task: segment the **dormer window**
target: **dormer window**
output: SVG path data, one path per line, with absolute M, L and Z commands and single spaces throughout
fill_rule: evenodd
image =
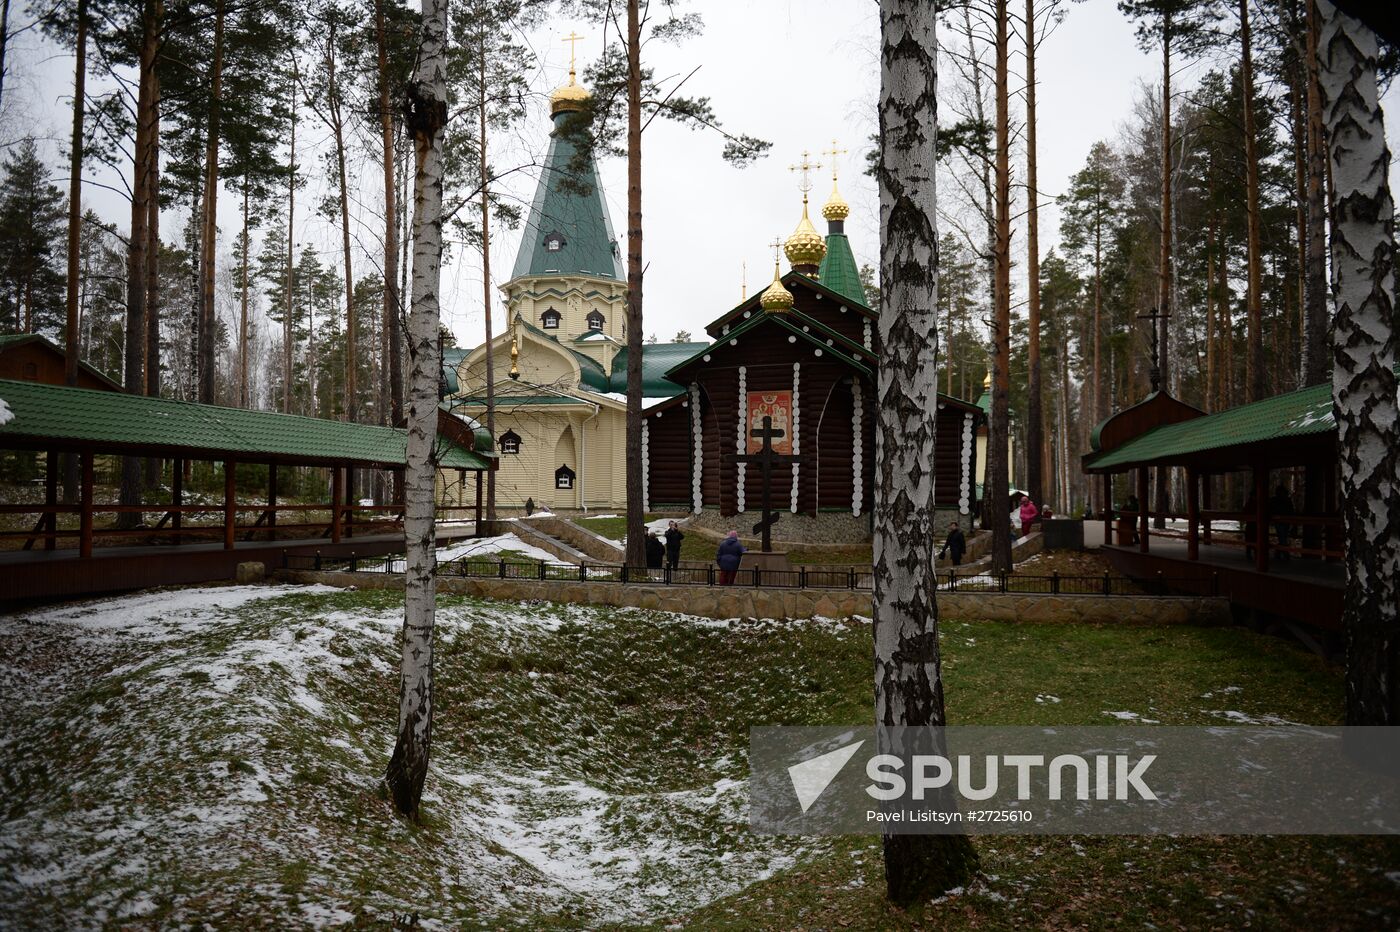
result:
M 519 455 L 521 447 L 521 437 L 512 430 L 509 430 L 499 438 L 499 452 L 504 455 Z
M 566 245 L 566 241 L 562 234 L 555 232 L 547 233 L 544 239 L 544 246 L 547 251 L 552 253 L 558 252 Z
M 551 306 L 541 316 L 542 327 L 547 330 L 554 329 L 559 329 L 562 317 L 560 313 Z
M 602 331 L 605 325 L 605 318 L 599 311 L 593 310 L 586 316 L 586 322 L 589 329 L 595 331 Z

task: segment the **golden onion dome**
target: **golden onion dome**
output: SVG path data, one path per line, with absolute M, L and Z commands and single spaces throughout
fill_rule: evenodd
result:
M 780 312 L 785 312 L 791 309 L 794 303 L 794 297 L 783 285 L 780 278 L 779 265 L 775 261 L 775 270 L 773 280 L 760 296 L 760 305 L 765 311 Z
M 807 199 L 804 193 L 802 217 L 794 231 L 785 242 L 783 250 L 794 267 L 819 265 L 826 254 L 825 238 L 815 229 L 808 216 Z
M 850 210 L 849 206 L 839 192 L 834 181 L 832 192 L 822 210 L 823 217 L 828 221 L 843 221 L 849 216 Z
M 583 110 L 591 97 L 591 93 L 581 85 L 577 83 L 575 72 L 571 67 L 568 83 L 559 87 L 551 94 L 550 103 L 551 116 L 566 112 L 578 112 Z

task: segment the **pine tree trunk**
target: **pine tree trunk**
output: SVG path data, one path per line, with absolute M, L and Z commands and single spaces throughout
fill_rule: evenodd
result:
M 1171 178 L 1173 171 L 1171 119 L 1171 18 L 1169 13 L 1164 15 L 1163 33 L 1163 78 L 1161 131 L 1162 135 L 1161 218 L 1158 294 L 1158 307 L 1163 315 L 1169 314 L 1171 309 L 1173 258 Z M 1161 385 L 1166 386 L 1169 382 L 1169 350 L 1167 317 L 1163 316 L 1158 320 Z
M 874 497 L 874 613 L 876 725 L 942 726 L 946 724 L 938 633 L 934 541 L 935 506 L 932 456 L 937 422 L 937 299 L 938 273 L 935 141 L 937 126 L 936 67 L 936 17 L 933 5 L 910 0 L 881 0 L 882 55 L 879 164 L 881 251 L 880 339 Z M 917 902 L 964 884 L 977 869 L 977 855 L 966 835 L 886 835 L 883 841 L 887 895 L 898 904 Z
M 215 282 L 219 153 L 225 9 L 225 0 L 217 0 L 215 10 L 214 43 L 211 71 L 210 98 L 207 135 L 200 273 L 200 321 L 198 337 L 199 402 L 207 404 L 214 404 L 215 382 Z
M 1307 63 L 1306 116 L 1307 137 L 1306 206 L 1307 241 L 1304 284 L 1303 386 L 1327 382 L 1330 370 L 1328 335 L 1330 325 L 1326 281 L 1326 209 L 1324 201 L 1324 183 L 1326 152 L 1319 82 L 1319 67 L 1317 41 L 1318 25 L 1314 0 L 1305 0 L 1307 7 L 1306 27 L 1307 37 L 1305 58 Z
M 136 126 L 133 150 L 133 174 L 130 236 L 128 245 L 124 385 L 128 393 L 142 395 L 145 389 L 146 301 L 145 280 L 148 246 L 150 175 L 154 67 L 158 41 L 155 0 L 146 0 L 143 10 L 143 36 L 139 60 Z M 140 505 L 142 497 L 141 458 L 127 455 L 122 461 L 120 504 L 127 506 Z M 117 526 L 127 528 L 138 526 L 142 520 L 140 512 L 124 512 L 118 515 Z
M 150 119 L 151 123 L 150 137 L 147 240 L 145 282 L 146 304 L 145 393 L 151 397 L 159 397 L 161 378 L 160 334 L 161 302 L 159 270 L 161 249 L 160 228 L 160 122 L 162 98 L 159 67 L 153 63 Z M 147 489 L 156 490 L 160 488 L 162 459 L 150 456 L 145 462 L 145 484 Z M 158 20 L 164 16 L 164 0 L 155 0 Z
M 248 318 L 250 269 L 249 268 L 249 201 L 248 178 L 244 177 L 243 203 L 241 293 L 239 331 L 239 407 L 249 408 L 248 361 Z
M 1241 58 L 1240 69 L 1243 116 L 1244 154 L 1246 184 L 1247 272 L 1246 308 L 1247 312 L 1246 400 L 1251 402 L 1267 396 L 1263 340 L 1259 184 L 1253 97 L 1254 90 L 1248 6 L 1249 0 L 1239 0 L 1241 39 Z
M 385 372 L 380 374 L 388 391 L 382 393 L 382 406 L 389 410 L 389 423 L 396 426 L 403 420 L 401 339 L 399 329 L 401 306 L 399 286 L 398 231 L 398 213 L 393 110 L 390 98 L 387 34 L 384 16 L 384 0 L 375 0 L 378 65 L 378 87 L 382 144 L 385 200 L 384 283 L 383 325 L 385 333 L 384 341 L 387 347 Z
M 642 495 L 642 468 L 641 431 L 643 330 L 642 159 L 640 35 L 639 0 L 627 0 L 628 110 L 627 148 L 628 158 L 628 219 L 627 374 L 626 461 L 626 525 L 625 560 L 629 566 L 645 566 L 645 522 Z
M 1042 410 L 1042 379 L 1040 355 L 1040 280 L 1038 248 L 1038 220 L 1035 50 L 1035 0 L 1026 0 L 1025 42 L 1026 76 L 1026 143 L 1028 336 L 1027 421 L 1026 433 L 1028 452 L 1027 490 L 1037 505 L 1044 505 L 1042 464 L 1046 454 Z
M 295 225 L 296 149 L 298 62 L 294 52 L 291 57 L 292 63 L 292 87 L 290 107 L 290 132 L 288 166 L 288 214 L 287 237 L 286 303 L 283 332 L 283 413 L 292 413 L 293 376 L 295 297 Z
M 1377 40 L 1371 29 L 1325 0 L 1317 0 L 1321 21 L 1318 44 L 1321 94 L 1334 190 L 1332 201 L 1332 286 L 1335 302 L 1333 396 L 1338 438 L 1346 543 L 1347 585 L 1342 613 L 1347 637 L 1346 719 L 1347 725 L 1400 725 L 1400 582 L 1400 535 L 1400 481 L 1397 477 L 1400 425 L 1396 377 L 1394 204 L 1387 179 L 1390 160 L 1377 88 Z
M 65 385 L 77 386 L 80 352 L 80 280 L 79 268 L 81 248 L 82 178 L 85 107 L 87 32 L 87 0 L 78 0 L 76 10 L 74 90 L 70 152 L 70 174 L 67 237 L 67 267 L 65 339 Z M 76 503 L 78 494 L 78 457 L 71 453 L 64 456 L 63 501 L 68 504 Z M 0 83 L 4 75 L 3 42 L 0 42 Z M 5 0 L 2 29 L 7 29 L 9 2 Z
M 343 419 L 352 422 L 358 421 L 358 396 L 357 379 L 358 339 L 354 297 L 354 284 L 351 255 L 352 244 L 350 232 L 348 201 L 348 182 L 345 143 L 344 115 L 340 97 L 335 50 L 336 36 L 333 28 L 327 42 L 328 102 L 327 111 L 331 119 L 337 170 L 339 208 L 341 225 L 346 314 L 346 328 L 344 338 L 344 376 Z
M 385 777 L 390 795 L 400 814 L 416 819 L 428 768 L 433 712 L 433 630 L 435 607 L 435 537 L 434 488 L 436 475 L 435 448 L 441 365 L 439 296 L 442 250 L 443 140 L 447 116 L 446 58 L 447 28 L 447 0 L 424 0 L 422 36 L 416 73 L 408 92 L 407 124 L 415 144 L 412 294 L 408 328 L 411 367 L 408 420 L 405 527 L 406 549 L 405 600 L 397 742 Z
M 484 38 L 479 44 L 478 104 L 479 114 L 479 171 L 481 188 L 482 257 L 483 277 L 483 305 L 485 336 L 486 408 L 486 426 L 491 437 L 496 438 L 495 362 L 494 358 L 490 253 L 489 191 L 487 180 L 488 166 L 487 154 L 488 136 L 486 80 L 487 76 Z M 496 474 L 493 469 L 486 474 L 485 520 L 496 521 Z
M 991 505 L 992 535 L 990 568 L 993 573 L 1010 571 L 1012 532 L 1008 518 L 1009 476 L 1010 261 L 1010 171 L 1009 166 L 1008 21 L 1007 0 L 996 0 L 995 100 L 996 114 L 995 214 L 993 314 L 992 327 L 992 385 L 987 468 L 985 489 Z

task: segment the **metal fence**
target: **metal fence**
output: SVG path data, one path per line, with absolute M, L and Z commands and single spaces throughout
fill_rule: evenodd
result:
M 709 587 L 730 585 L 753 588 L 866 590 L 874 588 L 871 568 L 854 566 L 803 565 L 791 570 L 739 569 L 729 578 L 714 565 L 703 567 L 650 568 L 606 563 L 571 564 L 542 561 L 511 561 L 464 557 L 438 564 L 437 573 L 440 577 L 567 582 L 609 582 L 623 584 Z M 1081 575 L 968 572 L 960 574 L 955 569 L 936 576 L 938 591 L 972 593 L 976 592 L 1033 595 L 1136 596 L 1165 596 L 1180 592 L 1221 596 L 1219 575 L 1139 578 L 1111 575 Z M 283 568 L 397 575 L 407 571 L 404 556 L 357 558 L 352 552 L 348 557 L 331 559 L 316 555 L 284 554 Z

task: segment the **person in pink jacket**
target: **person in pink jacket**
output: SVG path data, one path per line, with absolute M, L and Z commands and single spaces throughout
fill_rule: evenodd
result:
M 1029 496 L 1025 496 L 1020 507 L 1019 513 L 1022 529 L 1021 537 L 1024 537 L 1030 534 L 1032 526 L 1038 515 L 1038 510 L 1036 506 Z

